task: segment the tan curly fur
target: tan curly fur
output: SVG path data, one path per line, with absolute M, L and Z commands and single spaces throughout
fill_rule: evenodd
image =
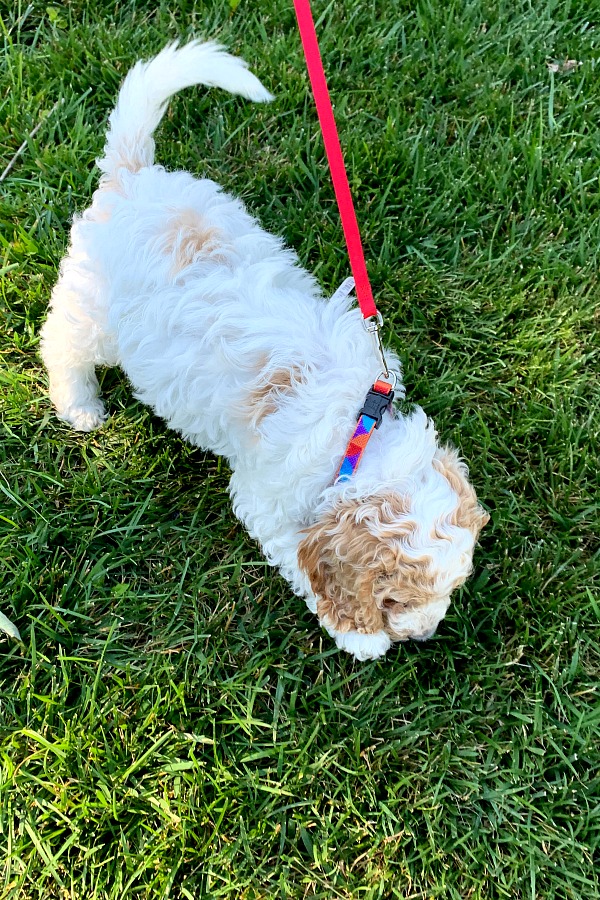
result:
M 222 247 L 223 239 L 218 229 L 207 225 L 193 209 L 183 209 L 170 222 L 166 233 L 165 248 L 166 254 L 172 258 L 171 273 L 176 275 L 191 264 L 199 254 L 210 254 Z
M 367 500 L 351 500 L 340 504 L 307 531 L 298 551 L 299 564 L 309 577 L 313 591 L 318 596 L 317 607 L 319 618 L 341 632 L 354 630 L 371 635 L 387 627 L 386 614 L 391 604 L 396 602 L 416 605 L 430 601 L 434 587 L 425 558 L 415 559 L 402 552 L 402 540 L 413 531 L 414 523 L 409 519 L 406 499 L 397 494 L 371 497 Z
M 249 393 L 246 399 L 246 404 L 249 414 L 250 424 L 256 427 L 268 416 L 274 413 L 278 408 L 283 398 L 292 395 L 298 384 L 303 383 L 304 377 L 301 369 L 295 365 L 288 368 L 280 368 L 269 371 L 262 371 L 255 386 Z
M 446 479 L 458 497 L 458 504 L 450 519 L 451 523 L 470 530 L 476 539 L 481 530 L 489 520 L 489 514 L 479 506 L 475 492 L 467 478 L 467 466 L 458 458 L 458 454 L 452 449 L 445 447 L 437 450 L 433 460 L 433 465 Z

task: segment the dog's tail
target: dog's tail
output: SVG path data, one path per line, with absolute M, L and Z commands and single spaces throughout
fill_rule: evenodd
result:
M 125 168 L 134 172 L 154 163 L 154 141 L 152 135 L 164 114 L 170 97 L 183 88 L 197 84 L 215 86 L 258 102 L 271 100 L 272 96 L 249 70 L 244 60 L 231 55 L 215 42 L 200 42 L 195 40 L 181 47 L 174 43 L 169 45 L 148 62 L 138 61 L 126 77 L 120 90 L 117 103 L 109 118 L 109 128 L 103 157 L 98 162 L 99 167 L 108 179 L 114 178 L 120 168 Z

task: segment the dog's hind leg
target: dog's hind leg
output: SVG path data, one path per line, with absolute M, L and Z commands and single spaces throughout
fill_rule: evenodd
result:
M 41 332 L 41 354 L 49 375 L 49 394 L 59 417 L 77 430 L 87 432 L 99 427 L 106 419 L 105 409 L 99 395 L 99 387 L 94 367 L 99 364 L 110 364 L 115 362 L 107 352 L 109 343 L 102 325 L 101 305 L 98 301 L 98 288 L 87 273 L 79 271 L 68 259 L 53 292 L 50 312 Z

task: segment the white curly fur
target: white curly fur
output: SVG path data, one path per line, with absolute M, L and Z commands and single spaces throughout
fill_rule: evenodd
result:
M 235 513 L 312 611 L 329 600 L 334 611 L 319 611 L 320 619 L 339 645 L 361 660 L 383 655 L 394 639 L 427 638 L 446 612 L 450 591 L 468 575 L 477 533 L 486 516 L 474 525 L 457 518 L 467 470 L 452 456 L 454 477 L 441 471 L 434 427 L 420 408 L 407 418 L 386 414 L 354 477 L 347 484 L 331 484 L 367 391 L 378 372 L 378 358 L 358 312 L 346 299 L 325 302 L 314 278 L 299 266 L 296 255 L 258 225 L 239 201 L 225 194 L 214 182 L 155 166 L 153 134 L 173 93 L 192 84 L 214 85 L 261 102 L 272 98 L 243 62 L 212 43 L 192 42 L 181 48 L 171 44 L 147 64 L 138 62 L 126 78 L 110 120 L 100 183 L 89 209 L 76 218 L 40 342 L 49 377 L 51 398 L 61 418 L 83 432 L 99 427 L 107 417 L 98 393 L 95 365 L 122 365 L 137 395 L 189 441 L 226 457 L 233 471 L 230 487 Z M 316 575 L 299 565 L 298 548 L 322 518 L 355 502 L 365 503 L 353 525 L 394 550 L 399 564 L 395 585 L 401 589 L 403 572 L 425 571 L 429 602 L 412 603 L 391 587 L 371 591 L 373 603 L 384 609 L 381 628 L 367 625 L 362 615 L 342 611 L 333 581 L 318 596 L 312 588 Z M 390 520 L 386 498 L 402 498 L 403 511 Z M 375 575 L 381 554 L 376 549 L 363 565 Z M 345 565 L 342 535 L 336 555 L 342 575 Z

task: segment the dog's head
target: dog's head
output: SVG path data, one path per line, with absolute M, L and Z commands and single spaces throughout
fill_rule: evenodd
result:
M 366 635 L 385 630 L 392 640 L 424 640 L 432 636 L 448 608 L 451 592 L 463 583 L 471 570 L 474 545 L 489 516 L 478 504 L 474 490 L 467 480 L 467 469 L 453 450 L 436 449 L 430 467 L 419 476 L 390 488 L 380 487 L 371 495 L 351 498 L 343 495 L 307 530 L 298 550 L 299 565 L 308 577 L 317 601 L 317 611 L 321 622 L 341 633 L 355 631 Z

